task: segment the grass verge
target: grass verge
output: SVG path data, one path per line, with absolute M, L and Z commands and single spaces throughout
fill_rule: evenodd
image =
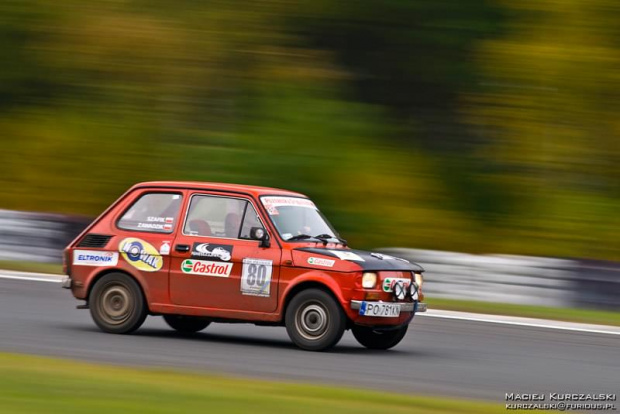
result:
M 43 273 L 58 274 L 62 274 L 62 264 L 57 264 L 34 262 L 12 261 L 0 261 L 0 269 L 7 270 L 21 271 L 26 272 Z
M 254 379 L 241 379 L 162 370 L 125 368 L 14 354 L 0 353 L 0 406 L 3 412 L 18 414 L 23 413 L 85 413 L 93 414 L 102 413 L 269 413 L 370 413 L 386 412 L 393 413 L 415 412 L 420 414 L 433 413 L 505 413 L 504 404 L 499 404 L 413 396 L 336 387 L 282 383 Z
M 501 315 L 546 319 L 562 321 L 619 326 L 620 326 L 620 312 L 581 309 L 571 308 L 556 308 L 537 306 L 497 303 L 431 298 L 427 296 L 425 300 L 428 303 L 429 309 L 451 310 L 458 311 L 475 313 Z

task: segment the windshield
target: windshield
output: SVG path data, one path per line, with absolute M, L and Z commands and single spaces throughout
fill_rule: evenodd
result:
M 337 238 L 339 236 L 319 211 L 312 201 L 303 198 L 289 197 L 281 197 L 269 196 L 260 198 L 281 237 L 286 240 L 304 235 L 311 236 L 316 236 Z

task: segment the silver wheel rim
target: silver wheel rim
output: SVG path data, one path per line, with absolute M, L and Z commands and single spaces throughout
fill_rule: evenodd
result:
M 321 339 L 327 332 L 329 321 L 328 312 L 322 304 L 315 302 L 311 302 L 299 307 L 296 313 L 295 318 L 296 329 L 302 337 L 308 340 L 315 341 Z
M 99 304 L 100 315 L 106 323 L 113 325 L 118 325 L 123 323 L 130 318 L 132 312 L 133 302 L 132 295 L 126 287 L 122 285 L 111 285 L 102 292 Z

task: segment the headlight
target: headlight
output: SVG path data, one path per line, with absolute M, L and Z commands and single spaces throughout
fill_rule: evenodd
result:
M 423 283 L 423 277 L 421 273 L 414 273 L 414 280 L 418 287 L 422 287 Z
M 371 289 L 375 287 L 377 282 L 377 273 L 367 272 L 363 274 L 362 279 L 362 287 L 367 289 Z

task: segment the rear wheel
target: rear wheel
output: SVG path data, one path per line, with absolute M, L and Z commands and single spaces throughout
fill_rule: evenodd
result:
M 308 289 L 297 294 L 291 301 L 287 309 L 285 317 L 286 328 L 290 338 L 300 348 L 312 351 L 321 351 L 326 350 L 336 345 L 343 335 L 346 325 L 346 317 L 339 305 L 333 297 L 325 291 L 317 289 Z
M 195 333 L 204 329 L 210 324 L 210 321 L 203 318 L 195 317 L 191 316 L 177 315 L 163 315 L 165 322 L 172 328 L 179 332 L 187 334 Z
M 142 290 L 135 280 L 123 273 L 111 273 L 104 276 L 95 283 L 89 298 L 90 312 L 94 321 L 101 330 L 111 333 L 124 334 L 132 332 L 139 328 L 143 323 L 147 315 L 147 308 Z
M 384 350 L 389 349 L 397 345 L 405 336 L 408 329 L 408 325 L 406 325 L 397 329 L 389 330 L 375 330 L 369 327 L 354 325 L 352 328 L 352 332 L 357 341 L 362 345 L 370 349 L 379 349 Z

